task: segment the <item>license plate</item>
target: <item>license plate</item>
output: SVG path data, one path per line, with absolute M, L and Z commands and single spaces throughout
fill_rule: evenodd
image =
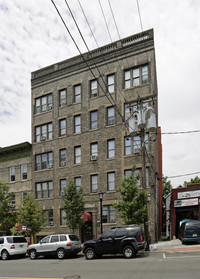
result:
M 20 245 L 20 248 L 23 248 L 24 245 Z
M 197 235 L 198 234 L 193 234 L 193 237 L 196 237 Z

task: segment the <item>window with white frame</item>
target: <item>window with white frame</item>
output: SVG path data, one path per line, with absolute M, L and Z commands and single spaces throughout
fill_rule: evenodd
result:
M 98 127 L 98 113 L 96 109 L 95 111 L 91 111 L 90 114 L 90 128 L 91 130 L 99 128 Z
M 66 166 L 66 149 L 61 149 L 59 152 L 60 158 L 59 159 L 59 163 L 60 167 Z
M 67 94 L 66 89 L 63 89 L 59 91 L 59 106 L 61 107 L 66 105 L 67 101 L 66 97 L 67 99 Z
M 96 143 L 91 143 L 90 146 L 90 150 L 91 160 L 97 160 L 98 156 L 98 143 L 94 142 Z
M 49 124 L 46 124 L 38 126 L 35 127 L 35 142 L 37 142 L 44 141 L 48 139 L 52 139 L 52 123 L 47 123 Z
M 97 90 L 97 86 L 98 82 L 97 84 L 97 79 L 93 80 L 91 80 L 90 83 L 90 97 L 93 98 L 91 97 L 96 97 L 98 93 Z
M 64 193 L 64 189 L 65 189 L 67 184 L 66 179 L 60 179 L 60 195 L 62 196 Z
M 15 180 L 15 167 L 10 167 L 10 182 L 14 182 Z
M 81 186 L 81 177 L 75 177 L 74 180 L 76 187 L 77 190 L 79 190 Z
M 141 139 L 139 135 L 134 135 L 136 136 L 126 136 L 124 139 L 125 155 L 130 155 L 136 153 L 138 153 L 140 151 L 141 147 Z M 148 134 L 146 134 L 145 137 L 145 147 L 148 152 L 149 149 L 149 145 Z
M 80 133 L 81 131 L 81 115 L 78 115 L 74 116 L 74 133 Z
M 107 125 L 111 125 L 115 124 L 115 111 L 114 107 L 108 107 L 107 110 Z
M 90 176 L 91 186 L 91 193 L 97 193 L 98 189 L 98 176 L 99 175 L 95 174 Z
M 53 153 L 51 152 L 47 152 L 49 153 L 44 153 L 35 155 L 35 169 L 36 171 L 45 169 L 49 169 L 53 167 Z
M 52 109 L 52 93 L 46 95 L 35 99 L 35 114 L 39 114 L 39 113 L 47 111 L 51 109 Z
M 21 180 L 27 180 L 27 164 L 23 164 L 22 166 L 21 164 Z
M 80 103 L 81 101 L 81 85 L 79 84 L 77 85 L 75 85 L 74 88 L 74 103 Z
M 63 136 L 66 135 L 66 119 L 63 119 L 59 120 L 59 136 Z
M 109 93 L 113 93 L 115 90 L 115 75 L 113 74 L 107 76 L 107 81 L 108 91 Z
M 111 205 L 103 205 L 102 216 L 102 222 L 105 223 L 115 223 L 116 221 L 116 212 L 115 208 Z
M 139 85 L 148 83 L 149 78 L 148 65 L 143 65 L 125 71 L 124 74 L 125 85 L 125 89 L 127 88 L 134 87 Z
M 46 198 L 50 198 L 53 197 L 53 182 L 51 181 L 46 181 L 44 182 L 40 182 L 36 183 L 35 188 L 35 193 L 36 199 Z
M 81 162 L 81 146 L 75 146 L 74 149 L 74 163 L 76 164 L 80 164 Z
M 110 172 L 108 173 L 107 174 L 107 190 L 110 191 L 114 191 L 115 189 L 115 172 Z
M 114 158 L 115 156 L 115 139 L 111 139 L 107 141 L 107 157 L 110 158 Z

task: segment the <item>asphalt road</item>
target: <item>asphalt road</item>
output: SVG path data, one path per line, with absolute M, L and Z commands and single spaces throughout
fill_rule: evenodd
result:
M 152 252 L 146 253 L 144 252 L 137 255 L 136 258 L 126 260 L 121 256 L 106 256 L 99 259 L 88 261 L 81 255 L 75 258 L 68 258 L 63 260 L 59 260 L 55 258 L 40 258 L 36 260 L 30 260 L 29 258 L 21 259 L 12 259 L 5 261 L 0 260 L 0 279 L 7 278 L 48 278 L 89 279 L 130 279 L 134 278 L 141 279 L 167 279 L 171 278 L 182 279 L 188 279 L 190 278 L 195 279 L 200 278 L 200 251 L 195 251 L 191 252 L 176 252 L 172 253 L 166 252 Z

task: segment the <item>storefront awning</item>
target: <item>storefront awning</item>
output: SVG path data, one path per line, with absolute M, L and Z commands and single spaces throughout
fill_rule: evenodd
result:
M 92 217 L 90 213 L 86 212 L 82 212 L 83 218 L 84 221 L 87 222 L 92 222 Z

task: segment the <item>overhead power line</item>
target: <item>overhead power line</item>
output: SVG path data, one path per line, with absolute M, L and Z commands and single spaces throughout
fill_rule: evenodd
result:
M 173 132 L 161 132 L 162 135 L 167 135 L 168 133 L 168 135 L 183 134 L 195 133 L 199 133 L 200 131 L 200 130 L 194 130 L 192 131 L 187 131 Z
M 172 176 L 168 176 L 166 177 L 171 179 L 172 178 L 176 178 L 180 177 L 193 175 L 198 174 L 200 173 L 200 172 L 196 172 L 192 173 L 184 174 Z

